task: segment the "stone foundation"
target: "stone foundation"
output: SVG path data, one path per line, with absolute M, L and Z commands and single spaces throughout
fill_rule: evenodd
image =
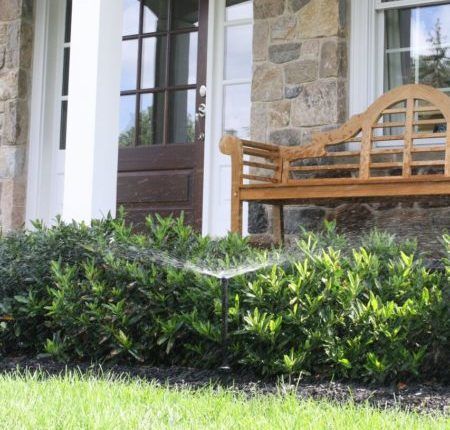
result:
M 28 109 L 30 92 L 33 32 L 32 0 L 0 0 L 0 224 L 2 229 L 7 231 L 21 227 L 24 223 L 26 183 L 25 163 L 28 139 L 29 115 Z

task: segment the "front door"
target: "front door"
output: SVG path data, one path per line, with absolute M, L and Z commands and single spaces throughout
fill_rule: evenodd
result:
M 208 11 L 208 0 L 124 0 L 124 14 L 122 60 L 121 101 L 117 203 L 125 208 L 129 220 L 138 225 L 144 221 L 146 215 L 156 213 L 163 215 L 184 213 L 187 221 L 200 229 L 202 221 L 203 159 L 204 149 L 204 112 L 206 104 L 206 47 Z

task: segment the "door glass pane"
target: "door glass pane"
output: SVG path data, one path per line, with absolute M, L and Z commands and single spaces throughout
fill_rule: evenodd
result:
M 195 121 L 196 99 L 196 90 L 189 90 L 173 91 L 169 93 L 169 143 L 193 143 L 195 140 Z
M 136 96 L 132 95 L 133 96 L 122 96 L 121 99 L 120 109 L 119 140 L 119 146 L 125 147 L 134 146 L 135 142 L 135 136 L 136 132 L 135 128 L 135 124 Z
M 171 66 L 170 81 L 171 85 L 195 84 L 197 79 L 197 58 L 198 36 L 198 32 L 192 32 L 172 36 L 171 49 Z
M 242 25 L 238 26 L 226 27 L 225 58 L 225 79 L 246 79 L 251 77 L 252 73 L 252 25 Z
M 168 7 L 167 0 L 144 0 L 143 3 L 144 4 L 143 9 L 144 16 L 143 17 L 143 32 L 147 33 L 167 30 L 167 13 Z
M 63 67 L 63 86 L 62 93 L 63 97 L 68 95 L 69 75 L 70 55 L 70 48 L 64 48 Z
M 224 89 L 224 134 L 229 134 L 243 138 L 250 138 L 250 96 L 251 84 L 240 84 L 238 85 L 227 85 Z
M 442 89 L 450 87 L 450 4 L 432 6 L 389 10 L 385 14 L 385 29 L 386 51 L 385 74 L 385 91 L 407 83 L 423 83 Z
M 253 1 L 233 0 L 226 0 L 226 19 L 227 21 L 243 19 L 253 19 Z
M 66 149 L 66 145 L 67 123 L 67 114 L 68 102 L 64 99 L 61 103 L 61 109 L 60 130 L 60 141 L 59 148 L 60 150 L 64 150 Z
M 132 90 L 136 88 L 137 74 L 138 45 L 138 40 L 131 40 L 127 41 L 122 41 L 122 62 L 121 85 L 121 90 Z
M 67 0 L 66 8 L 65 21 L 65 36 L 64 41 L 65 43 L 69 43 L 71 38 L 71 30 L 72 10 L 72 0 Z
M 198 22 L 199 0 L 173 0 L 172 15 L 172 29 L 184 28 L 187 27 L 198 26 Z
M 139 30 L 139 18 L 140 4 L 139 0 L 123 0 L 123 36 L 138 34 Z
M 158 87 L 164 87 L 166 83 L 165 80 L 166 52 L 166 36 L 161 36 L 157 37 L 152 37 L 143 39 L 142 52 L 142 64 L 141 87 L 143 89 Z
M 145 94 L 141 95 L 140 111 L 139 122 L 140 120 L 139 129 L 139 145 L 147 145 L 160 144 L 163 142 L 164 118 L 164 93 L 155 93 L 153 94 Z

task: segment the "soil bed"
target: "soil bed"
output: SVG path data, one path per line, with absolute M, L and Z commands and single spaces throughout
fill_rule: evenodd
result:
M 286 381 L 263 379 L 248 373 L 229 372 L 221 370 L 201 370 L 192 368 L 178 367 L 161 368 L 145 366 L 124 366 L 120 365 L 108 366 L 92 365 L 88 363 L 82 363 L 66 365 L 47 359 L 33 359 L 22 357 L 0 358 L 0 373 L 6 373 L 16 371 L 41 371 L 45 374 L 56 375 L 63 373 L 68 369 L 101 374 L 108 373 L 113 375 L 122 376 L 138 377 L 164 385 L 192 388 L 199 388 L 214 385 L 251 395 L 258 394 L 271 394 L 295 391 L 300 399 L 328 400 L 341 403 L 352 401 L 357 404 L 368 403 L 373 406 L 381 408 L 389 408 L 396 407 L 405 410 L 411 410 L 423 413 L 437 412 L 449 414 L 450 410 L 450 386 L 438 384 L 434 382 L 419 384 L 400 384 L 393 386 L 367 385 L 345 382 L 303 381 Z

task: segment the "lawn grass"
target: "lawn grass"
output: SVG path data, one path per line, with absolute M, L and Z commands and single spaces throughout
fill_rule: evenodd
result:
M 421 415 L 394 410 L 380 411 L 367 406 L 359 407 L 351 404 L 340 406 L 324 402 L 308 401 L 299 401 L 292 395 L 268 396 L 260 395 L 249 398 L 226 390 L 209 388 L 195 391 L 191 390 L 160 387 L 142 380 L 102 378 L 72 374 L 62 377 L 43 377 L 37 374 L 19 375 L 0 375 L 0 429 L 7 429 L 170 429 L 356 429 L 360 430 L 367 429 L 450 429 L 450 421 L 441 415 Z

